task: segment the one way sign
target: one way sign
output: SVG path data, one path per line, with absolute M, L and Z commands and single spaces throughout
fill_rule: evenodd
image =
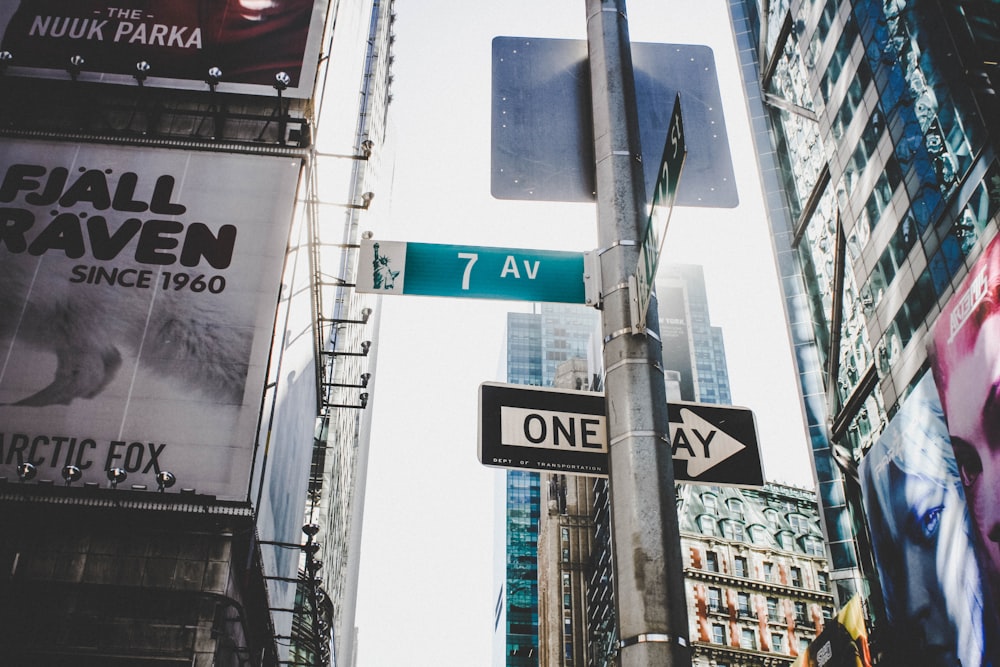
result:
M 484 382 L 480 388 L 479 459 L 485 466 L 599 476 L 607 475 L 608 453 L 604 395 L 597 393 Z M 764 482 L 755 422 L 752 411 L 746 408 L 700 403 L 668 403 L 669 426 L 676 481 L 743 486 L 762 486 Z
M 677 481 L 745 486 L 762 486 L 764 482 L 755 422 L 752 411 L 746 408 L 711 404 L 678 402 L 668 404 L 670 439 L 673 455 L 675 477 Z

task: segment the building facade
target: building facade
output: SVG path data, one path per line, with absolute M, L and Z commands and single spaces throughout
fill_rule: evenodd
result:
M 318 524 L 323 587 L 329 595 L 331 611 L 330 633 L 337 665 L 351 667 L 357 658 L 355 615 L 371 419 L 368 405 L 376 399 L 380 299 L 353 291 L 358 272 L 367 269 L 358 263 L 358 242 L 365 231 L 375 228 L 381 212 L 379 202 L 392 198 L 382 175 L 392 169 L 393 141 L 390 128 L 392 66 L 395 23 L 395 0 L 371 0 L 360 3 L 337 3 L 336 26 L 330 44 L 331 69 L 323 87 L 312 170 L 302 215 L 314 225 L 315 251 L 312 266 L 316 305 L 315 318 L 321 368 L 319 412 L 310 468 L 304 522 Z
M 759 490 L 682 484 L 678 486 L 678 509 L 681 525 L 693 666 L 706 667 L 789 665 L 816 638 L 835 611 L 815 494 L 803 490 L 770 484 Z
M 681 484 L 677 489 L 690 633 L 695 665 L 709 667 L 744 665 L 788 665 L 816 637 L 835 610 L 815 496 L 800 489 L 771 485 L 759 490 Z M 614 666 L 617 654 L 609 492 L 606 479 L 571 475 L 507 471 L 506 478 L 504 585 L 498 598 L 496 635 L 505 640 L 504 651 L 497 652 L 497 664 L 553 666 Z M 662 330 L 684 352 L 665 364 L 673 400 L 711 399 L 729 395 L 722 332 L 711 325 L 704 282 L 700 266 L 665 265 L 657 285 Z M 544 305 L 539 313 L 508 315 L 508 374 L 511 381 L 575 390 L 601 390 L 595 347 L 597 319 L 589 312 Z M 552 361 L 553 371 L 542 370 Z
M 727 405 L 732 404 L 722 331 L 711 323 L 703 270 L 701 266 L 688 264 L 667 264 L 660 268 L 656 277 L 656 291 L 659 308 L 659 329 L 664 351 L 664 365 L 668 378 L 668 400 L 674 399 Z M 673 386 L 675 378 L 680 386 Z
M 702 667 L 791 664 L 820 631 L 834 609 L 815 495 L 804 490 L 770 484 L 758 490 L 682 483 L 677 485 L 677 503 L 693 664 Z M 666 265 L 657 277 L 660 328 L 665 345 L 684 352 L 664 361 L 669 399 L 712 403 L 729 396 L 728 374 L 721 329 L 712 326 L 702 268 L 688 265 Z M 603 667 L 616 664 L 618 638 L 614 615 L 614 571 L 611 553 L 610 496 L 606 479 L 591 482 L 592 550 L 583 572 L 587 584 L 585 610 L 587 639 L 575 661 L 567 657 L 547 664 Z
M 4 229 L 0 257 L 5 296 L 0 299 L 0 339 L 7 362 L 0 374 L 0 492 L 4 578 L 0 585 L 0 660 L 6 664 L 87 665 L 350 665 L 354 581 L 367 430 L 364 408 L 372 395 L 377 312 L 352 292 L 359 221 L 377 213 L 369 193 L 376 189 L 388 99 L 392 1 L 342 3 L 306 0 L 233 12 L 182 2 L 164 4 L 154 13 L 93 2 L 7 2 L 0 10 L 0 164 Z
M 596 479 L 588 476 L 544 473 L 540 477 L 545 503 L 540 517 L 537 554 L 538 562 L 539 623 L 540 665 L 585 664 L 588 646 L 587 601 L 588 584 L 587 569 L 594 549 L 595 527 L 593 512 Z M 563 362 L 558 366 L 554 386 L 561 389 L 588 390 L 593 384 L 591 366 L 585 359 L 575 358 Z
M 547 595 L 552 582 L 548 580 L 547 565 L 540 560 L 540 541 L 549 540 L 552 536 L 542 534 L 541 520 L 548 512 L 543 497 L 551 497 L 549 476 L 523 470 L 508 470 L 505 474 L 505 504 L 500 514 L 503 525 L 505 559 L 501 564 L 494 642 L 498 646 L 494 653 L 496 663 L 508 666 L 536 666 L 540 664 L 539 629 L 552 621 L 539 610 L 540 590 L 544 585 Z M 561 365 L 569 359 L 586 358 L 597 323 L 596 313 L 584 307 L 545 303 L 540 305 L 536 313 L 508 313 L 506 366 L 508 383 L 538 386 L 553 386 Z
M 940 365 L 966 325 L 966 316 L 987 301 L 984 286 L 991 271 L 983 268 L 997 233 L 999 203 L 997 64 L 1000 51 L 1000 11 L 994 2 L 791 1 L 766 3 L 736 1 L 730 3 L 801 384 L 830 559 L 833 590 L 840 605 L 856 594 L 864 598 L 875 660 L 878 664 L 984 664 L 994 660 L 995 586 L 990 580 L 992 544 L 979 503 L 997 495 L 995 482 L 977 483 L 978 453 L 971 457 L 948 444 L 959 402 L 947 395 L 947 369 Z M 906 512 L 933 519 L 918 532 L 926 559 L 900 563 L 916 552 L 902 528 Z M 959 582 L 934 564 L 934 553 L 950 548 L 948 559 L 969 576 Z M 914 497 L 930 498 L 931 510 L 911 505 Z M 916 479 L 931 480 L 930 491 L 916 491 Z M 992 364 L 993 341 L 979 363 Z M 915 594 L 915 581 L 924 592 L 922 603 Z

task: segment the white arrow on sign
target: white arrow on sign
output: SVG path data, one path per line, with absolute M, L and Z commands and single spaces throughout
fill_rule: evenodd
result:
M 743 450 L 746 446 L 688 408 L 681 408 L 680 412 L 682 423 L 670 422 L 670 440 L 672 448 L 672 457 L 676 460 L 686 460 L 688 476 L 697 477 L 732 456 Z

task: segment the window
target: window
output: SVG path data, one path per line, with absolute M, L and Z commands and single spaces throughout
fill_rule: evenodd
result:
M 833 608 L 826 606 L 822 606 L 822 614 L 824 619 L 829 620 L 833 618 Z
M 742 501 L 731 497 L 727 502 L 728 508 L 735 518 L 741 521 L 745 521 L 744 505 Z
M 830 592 L 830 582 L 828 573 L 824 572 L 818 572 L 817 575 L 818 586 L 820 591 L 825 592 Z
M 712 626 L 712 642 L 716 644 L 725 645 L 726 643 L 726 635 L 725 626 L 720 624 L 716 624 Z
M 791 567 L 790 570 L 791 586 L 796 587 L 802 587 L 802 573 L 800 568 L 796 567 Z
M 741 631 L 740 647 L 746 649 L 756 649 L 756 636 L 754 630 L 749 628 L 743 628 Z
M 769 534 L 768 529 L 764 526 L 759 524 L 755 524 L 750 527 L 750 534 L 752 541 L 756 544 L 766 545 L 769 541 Z
M 769 508 L 764 511 L 765 517 L 768 523 L 772 530 L 777 530 L 779 527 L 779 515 L 777 511 L 773 509 Z
M 841 140 L 851 119 L 856 115 L 858 107 L 861 106 L 863 95 L 872 77 L 871 70 L 866 61 L 862 61 L 859 65 L 850 85 L 847 90 L 837 115 L 831 124 L 832 135 L 837 142 Z M 829 80 L 824 79 L 824 84 Z
M 794 550 L 794 537 L 792 533 L 788 531 L 780 531 L 777 536 L 778 542 L 781 548 L 788 551 Z
M 747 559 L 744 557 L 736 557 L 734 560 L 734 570 L 735 576 L 739 577 L 744 578 L 748 577 L 748 572 Z
M 717 514 L 717 499 L 715 495 L 709 494 L 704 494 L 701 496 L 705 511 L 712 514 Z
M 737 597 L 738 601 L 738 611 L 740 616 L 745 617 L 751 617 L 750 598 L 748 593 L 739 592 Z
M 727 540 L 744 542 L 745 536 L 744 526 L 738 522 L 730 520 L 727 520 L 722 523 L 723 535 Z
M 779 615 L 778 606 L 779 606 L 779 602 L 777 598 L 770 597 L 766 599 L 768 619 L 771 622 L 781 622 L 782 620 Z
M 721 590 L 718 588 L 708 588 L 708 600 L 709 610 L 717 612 L 721 610 L 722 604 Z
M 806 554 L 812 556 L 825 556 L 825 551 L 823 541 L 819 538 L 813 535 L 808 535 L 803 538 L 803 547 Z
M 809 523 L 804 515 L 793 513 L 788 515 L 788 521 L 794 532 L 799 534 L 808 532 L 809 528 Z
M 773 563 L 765 562 L 763 564 L 764 580 L 767 582 L 774 582 L 774 568 Z
M 797 601 L 794 603 L 795 609 L 795 618 L 797 623 L 807 623 L 806 604 L 803 602 Z
M 706 515 L 701 515 L 698 520 L 701 533 L 705 535 L 715 536 L 717 535 L 716 522 L 713 517 Z
M 771 635 L 771 645 L 772 651 L 780 653 L 785 653 L 786 649 L 784 643 L 784 638 L 782 634 L 775 633 Z
M 711 551 L 706 553 L 706 569 L 711 572 L 719 572 L 718 556 L 715 552 Z

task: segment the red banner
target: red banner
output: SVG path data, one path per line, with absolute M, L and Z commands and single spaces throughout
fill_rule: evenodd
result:
M 120 75 L 116 79 L 131 83 L 138 62 L 149 63 L 149 84 L 174 87 L 204 86 L 210 67 L 221 70 L 221 85 L 267 86 L 258 92 L 272 95 L 275 74 L 284 71 L 290 78 L 289 92 L 310 91 L 326 3 L 322 0 L 129 0 L 113 3 L 88 0 L 21 0 L 12 14 L 11 7 L 0 8 L 0 28 L 3 49 L 12 53 L 11 73 L 65 76 L 72 57 L 83 58 L 79 67 L 82 79 L 111 80 L 101 75 Z

